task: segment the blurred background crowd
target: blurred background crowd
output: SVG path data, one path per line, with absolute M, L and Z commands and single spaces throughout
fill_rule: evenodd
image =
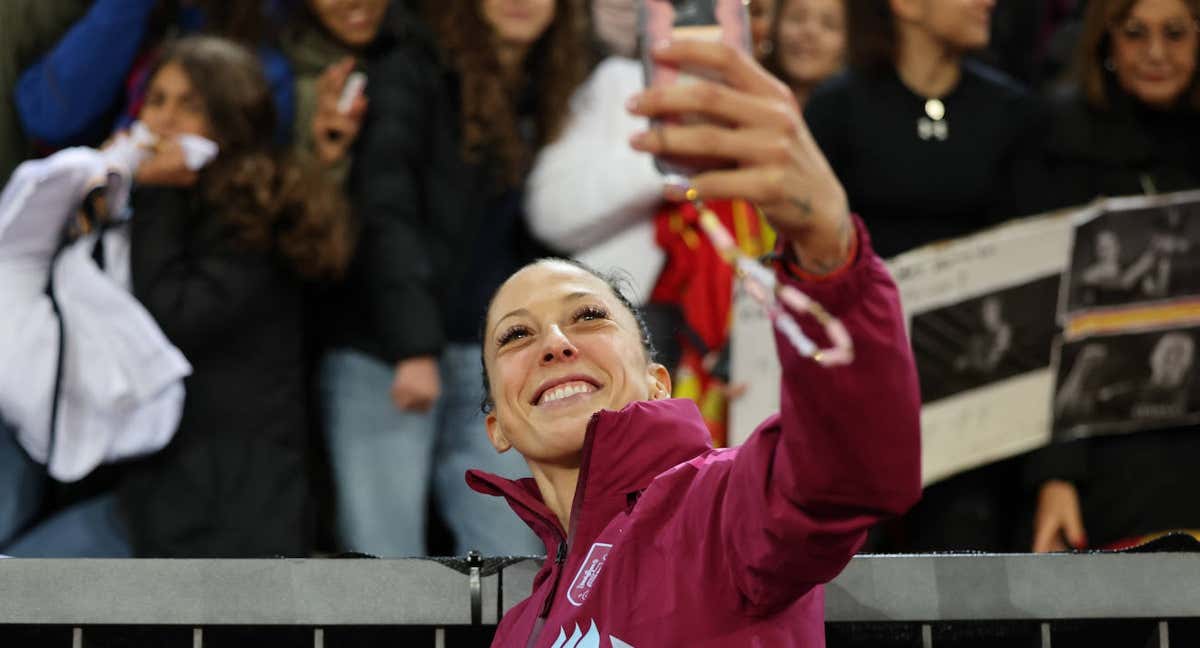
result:
M 644 85 L 635 0 L 3 0 L 0 17 L 0 185 L 23 163 L 73 146 L 103 147 L 137 121 L 162 139 L 133 178 L 129 254 L 130 290 L 193 369 L 171 443 L 146 457 L 110 463 L 69 484 L 55 479 L 16 442 L 20 429 L 0 409 L 0 554 L 19 556 L 297 556 L 353 551 L 383 556 L 442 554 L 540 554 L 545 550 L 501 500 L 472 493 L 462 478 L 468 467 L 514 476 L 527 472 L 516 453 L 497 454 L 485 437 L 481 414 L 480 323 L 491 293 L 512 271 L 543 255 L 569 255 L 602 269 L 620 268 L 646 311 L 662 358 L 675 375 L 676 396 L 696 399 L 718 445 L 725 443 L 728 404 L 740 391 L 728 379 L 732 271 L 696 233 L 696 209 L 662 201 L 664 179 L 649 156 L 630 149 L 627 138 L 646 125 L 625 110 L 625 100 Z M 794 93 L 798 108 L 885 258 L 931 242 L 971 233 L 1015 217 L 1117 196 L 1200 188 L 1199 0 L 749 0 L 753 55 Z M 873 533 L 868 549 L 885 551 L 1058 549 L 1103 546 L 1166 529 L 1200 529 L 1200 509 L 1191 502 L 1200 437 L 1193 428 L 1072 442 L 986 466 L 933 485 L 912 514 Z M 771 253 L 775 237 L 751 203 L 733 200 L 708 204 L 750 254 Z M 185 134 L 214 141 L 220 151 L 210 165 L 194 169 L 176 138 Z M 16 377 L 26 370 L 9 362 L 0 371 Z

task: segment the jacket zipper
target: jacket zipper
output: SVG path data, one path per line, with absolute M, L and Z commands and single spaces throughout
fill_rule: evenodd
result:
M 543 617 L 547 616 L 557 591 L 559 582 L 561 578 L 563 567 L 568 554 L 568 543 L 566 539 L 562 539 L 558 543 L 555 560 L 555 577 L 549 594 L 544 600 L 542 609 L 539 615 Z
M 559 582 L 565 561 L 568 555 L 568 541 L 560 536 L 560 540 L 557 546 L 555 562 L 553 569 L 555 574 L 550 591 L 545 599 L 526 644 L 526 648 L 534 648 L 539 638 L 554 598 L 557 592 Z
M 540 636 L 544 624 L 556 595 L 575 532 L 578 516 L 578 509 L 583 497 L 583 488 L 590 458 L 590 449 L 593 442 L 594 431 L 600 416 L 601 412 L 596 412 L 590 418 L 585 436 L 584 449 L 584 460 L 581 467 L 570 517 L 568 535 L 560 538 L 556 551 L 553 582 L 550 591 L 544 601 L 526 648 L 531 648 L 535 646 Z

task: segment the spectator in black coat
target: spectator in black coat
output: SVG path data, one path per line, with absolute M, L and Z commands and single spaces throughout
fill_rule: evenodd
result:
M 1188 0 L 1142 3 L 1134 0 L 1102 1 L 1089 4 L 1072 78 L 1055 99 L 1052 127 L 1046 145 L 1047 162 L 1054 179 L 1048 207 L 1078 206 L 1097 197 L 1169 192 L 1200 187 L 1200 160 L 1195 153 L 1200 147 L 1200 86 L 1196 81 L 1198 47 L 1196 17 L 1200 12 L 1200 1 Z
M 1171 191 L 1200 187 L 1200 165 L 1195 154 L 1200 142 L 1200 86 L 1195 78 L 1200 51 L 1200 0 L 1090 0 L 1078 51 L 1074 92 L 1059 108 L 1047 147 L 1056 192 L 1050 196 L 1057 205 L 1079 204 L 1095 197 Z M 1195 425 L 1162 428 L 1151 421 L 1138 433 L 1090 438 L 1051 446 L 1033 455 L 1026 474 L 1037 495 L 1032 544 L 1033 551 L 1122 546 L 1152 534 L 1177 529 L 1200 529 L 1200 513 L 1191 496 L 1200 488 L 1200 475 L 1194 468 L 1194 458 L 1200 455 L 1200 432 Z M 1153 374 L 1140 396 L 1148 403 L 1162 402 L 1170 390 L 1156 389 Z M 1162 349 L 1186 348 L 1189 368 L 1194 344 L 1189 338 L 1167 335 L 1162 340 L 1175 340 Z M 1060 390 L 1060 401 L 1073 388 L 1069 379 Z M 1088 362 L 1102 363 L 1104 359 L 1094 352 Z M 1139 416 L 1137 408 L 1125 407 L 1131 416 Z

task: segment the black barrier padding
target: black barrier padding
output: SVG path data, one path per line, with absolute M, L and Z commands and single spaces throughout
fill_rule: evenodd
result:
M 1187 647 L 1200 646 L 1200 619 L 1182 619 L 1180 620 L 1174 620 L 1169 622 L 1169 633 L 1170 645 L 1173 647 Z
M 434 646 L 435 629 L 423 627 L 338 627 L 324 629 L 324 648 L 378 648 L 382 646 Z M 444 627 L 446 646 L 457 648 L 488 648 L 496 631 L 496 626 L 463 627 L 459 626 Z
M 60 626 L 5 625 L 0 625 L 0 646 L 6 647 L 11 646 L 18 647 L 31 646 L 52 648 L 59 646 L 69 648 L 72 643 L 72 628 Z
M 211 626 L 203 628 L 203 648 L 263 648 L 268 646 L 272 648 L 313 648 L 313 631 L 311 627 L 246 627 Z
M 864 648 L 868 647 L 889 648 L 920 648 L 922 639 L 920 624 L 893 622 L 889 623 L 826 623 L 826 648 Z
M 144 626 L 86 626 L 83 631 L 83 648 L 176 648 L 192 645 L 193 628 L 170 626 L 166 627 Z M 63 645 L 69 647 L 69 643 Z
M 324 648 L 374 648 L 384 646 L 434 646 L 434 629 L 421 627 L 330 627 L 324 629 Z
M 1031 621 L 996 621 L 994 622 L 941 622 L 932 624 L 932 643 L 935 648 L 1041 648 L 1041 630 L 1040 623 Z
M 1157 620 L 1081 620 L 1077 621 L 1061 621 L 1051 623 L 1051 648 L 1156 648 L 1159 644 L 1153 640 L 1157 635 Z M 1172 641 L 1171 646 L 1190 644 L 1177 644 Z

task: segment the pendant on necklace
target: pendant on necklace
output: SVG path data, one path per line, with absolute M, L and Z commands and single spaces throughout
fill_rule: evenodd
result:
M 936 98 L 931 98 L 926 101 L 924 107 L 925 113 L 932 121 L 939 121 L 943 119 L 945 115 L 945 107 L 942 101 Z
M 917 132 L 919 137 L 926 141 L 933 139 L 944 142 L 948 137 L 948 123 L 945 119 L 946 113 L 945 106 L 942 101 L 936 98 L 930 98 L 924 104 L 925 115 L 917 120 Z

